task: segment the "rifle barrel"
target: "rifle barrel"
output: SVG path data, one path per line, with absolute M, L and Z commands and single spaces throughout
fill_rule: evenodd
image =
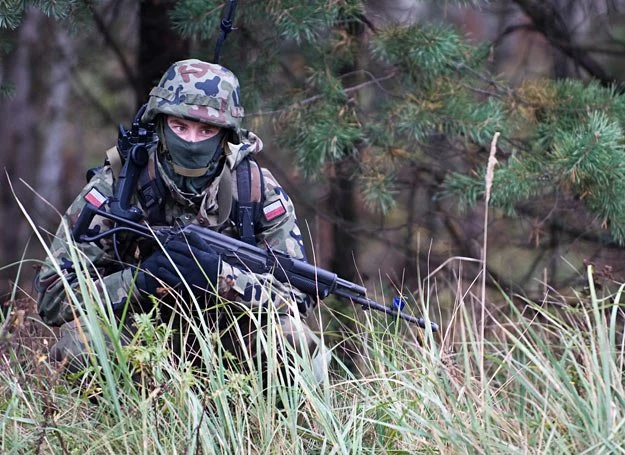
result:
M 389 315 L 400 318 L 413 323 L 424 329 L 428 328 L 428 324 L 424 318 L 419 317 L 415 317 L 394 309 L 383 305 L 365 296 L 360 296 L 351 294 L 343 290 L 337 289 L 334 293 L 338 296 L 348 299 L 360 305 L 365 309 L 372 309 L 383 312 Z M 429 326 L 433 332 L 437 332 L 439 328 L 438 324 L 430 321 Z

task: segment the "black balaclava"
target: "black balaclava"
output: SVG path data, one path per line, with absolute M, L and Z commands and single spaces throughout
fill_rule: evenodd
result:
M 189 142 L 179 137 L 168 125 L 165 118 L 160 121 L 166 160 L 163 164 L 164 171 L 183 193 L 198 194 L 213 180 L 220 168 L 220 162 L 223 155 L 223 141 L 227 131 L 222 130 L 214 137 L 197 142 Z

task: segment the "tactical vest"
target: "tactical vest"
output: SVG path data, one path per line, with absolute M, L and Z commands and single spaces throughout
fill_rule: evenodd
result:
M 227 179 L 222 178 L 218 191 L 219 211 L 219 221 L 231 220 L 236 229 L 241 240 L 255 246 L 255 233 L 260 224 L 265 184 L 259 164 L 248 155 L 240 162 Z M 157 169 L 155 160 L 151 159 L 142 170 L 138 180 L 137 191 L 140 204 L 146 213 L 148 223 L 155 225 L 163 224 L 165 220 L 165 202 L 168 191 Z M 116 179 L 123 165 L 123 160 L 116 146 L 106 151 L 106 164 L 110 165 Z M 232 199 L 229 210 L 223 202 L 224 199 Z M 90 180 L 91 169 L 86 176 Z M 229 213 L 223 213 L 224 207 Z

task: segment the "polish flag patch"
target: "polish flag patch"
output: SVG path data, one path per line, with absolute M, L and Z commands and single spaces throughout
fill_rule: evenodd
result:
M 99 208 L 107 201 L 107 197 L 106 197 L 98 190 L 94 187 L 83 197 L 87 202 L 91 204 L 97 208 Z
M 263 207 L 263 212 L 265 217 L 268 222 L 286 213 L 286 209 L 283 204 L 281 200 L 277 200 Z

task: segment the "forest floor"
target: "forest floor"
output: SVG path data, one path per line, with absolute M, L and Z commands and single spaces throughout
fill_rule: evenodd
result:
M 57 330 L 45 325 L 38 314 L 36 303 L 32 298 L 21 298 L 13 301 L 7 301 L 2 304 L 3 321 L 0 330 L 0 354 L 2 361 L 0 368 L 9 367 L 16 362 L 21 365 L 32 362 L 39 363 L 47 361 L 49 349 L 56 340 Z

